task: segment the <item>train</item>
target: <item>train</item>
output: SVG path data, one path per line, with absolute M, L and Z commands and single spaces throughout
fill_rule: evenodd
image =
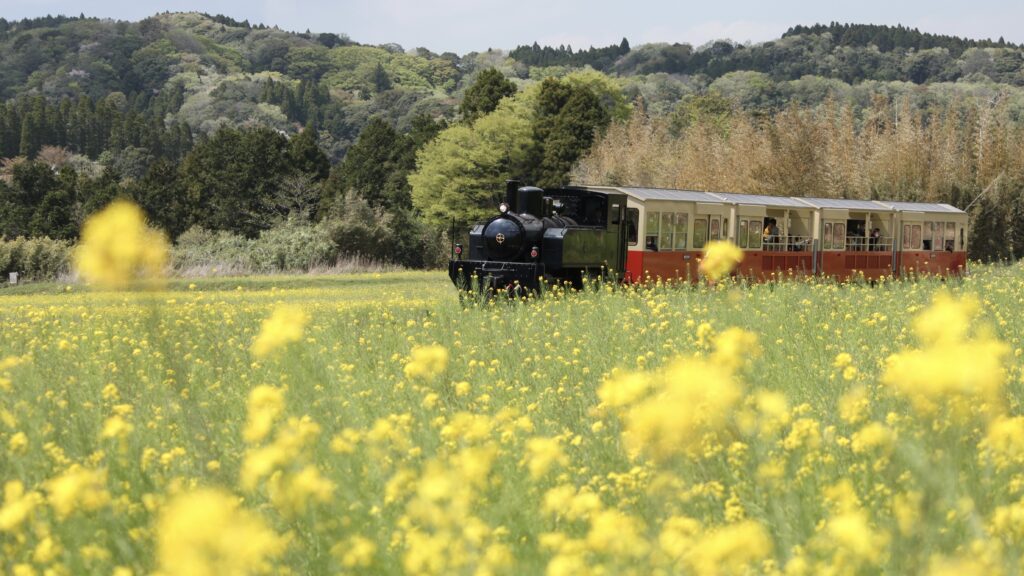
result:
M 916 275 L 963 275 L 967 270 L 968 217 L 964 211 L 948 204 L 899 201 L 770 196 L 752 194 L 615 186 L 572 186 L 545 190 L 510 180 L 496 215 L 470 228 L 467 255 L 461 242 L 453 245 L 448 275 L 460 289 L 520 292 L 540 290 L 544 284 L 570 284 L 579 288 L 589 277 L 613 277 L 627 283 L 658 281 L 698 281 L 699 263 L 708 242 L 728 239 L 741 249 L 744 257 L 732 273 L 755 281 L 797 275 L 830 277 L 840 281 Z

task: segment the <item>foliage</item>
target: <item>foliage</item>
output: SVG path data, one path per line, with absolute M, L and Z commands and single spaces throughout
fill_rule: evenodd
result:
M 0 272 L 3 276 L 2 280 L 6 283 L 9 272 L 18 272 L 21 280 L 52 280 L 66 275 L 70 271 L 72 249 L 69 242 L 62 240 L 55 240 L 45 237 L 36 237 L 32 238 L 18 237 L 13 239 L 0 239 Z
M 502 100 L 495 111 L 479 119 L 472 125 L 459 124 L 448 128 L 424 146 L 417 156 L 417 170 L 408 177 L 413 205 L 430 225 L 444 230 L 453 220 L 460 226 L 482 219 L 491 214 L 500 200 L 505 180 L 516 176 L 514 170 L 524 165 L 531 142 L 532 125 L 535 113 L 531 95 L 522 95 Z
M 503 98 L 514 95 L 517 90 L 515 84 L 510 81 L 500 72 L 493 68 L 489 68 L 479 73 L 474 82 L 465 92 L 459 110 L 464 120 L 471 122 L 482 116 L 493 112 Z
M 573 51 L 572 47 L 562 45 L 557 48 L 547 46 L 541 47 L 535 42 L 530 46 L 519 46 L 508 53 L 510 57 L 529 66 L 550 66 L 565 65 L 579 67 L 589 66 L 597 70 L 607 70 L 621 57 L 627 55 L 630 51 L 630 45 L 625 37 L 620 44 L 595 49 L 592 45 L 588 50 Z

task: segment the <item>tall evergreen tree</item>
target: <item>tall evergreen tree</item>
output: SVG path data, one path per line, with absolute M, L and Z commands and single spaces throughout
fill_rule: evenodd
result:
M 471 86 L 467 89 L 460 107 L 460 112 L 465 120 L 470 122 L 495 110 L 502 98 L 510 96 L 516 93 L 515 84 L 505 78 L 501 72 L 494 68 L 489 68 L 481 72 Z
M 310 175 L 317 181 L 326 179 L 330 171 L 330 163 L 327 157 L 318 146 L 319 135 L 313 124 L 309 123 L 303 131 L 291 139 L 289 143 L 288 157 L 293 170 Z

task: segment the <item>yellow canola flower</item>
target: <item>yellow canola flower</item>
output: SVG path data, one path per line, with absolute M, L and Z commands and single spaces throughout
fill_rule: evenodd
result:
M 108 438 L 121 438 L 126 436 L 132 432 L 134 428 L 133 425 L 119 415 L 115 415 L 105 420 L 100 436 L 105 439 Z
M 306 415 L 302 419 L 290 418 L 271 443 L 265 446 L 247 450 L 240 471 L 240 483 L 244 490 L 254 490 L 262 479 L 268 477 L 277 470 L 306 457 L 306 451 L 319 435 L 321 427 Z
M 272 561 L 283 553 L 287 546 L 287 539 L 278 535 L 255 513 L 240 508 L 238 498 L 218 489 L 199 489 L 174 498 L 163 510 L 157 524 L 157 556 L 160 568 L 157 574 L 161 576 L 237 576 L 272 573 Z
M 700 262 L 699 268 L 709 279 L 717 281 L 730 273 L 743 259 L 743 251 L 730 241 L 723 241 L 711 241 L 705 245 L 703 258 Z
M 949 404 L 956 414 L 961 414 L 975 406 L 984 405 L 1002 408 L 1002 389 L 1005 378 L 1003 362 L 1010 350 L 1006 344 L 987 335 L 970 339 L 970 321 L 980 305 L 971 296 L 956 301 L 944 293 L 936 296 L 931 306 L 914 319 L 914 331 L 922 345 L 920 349 L 914 349 L 894 354 L 887 358 L 881 382 L 909 399 L 914 408 L 922 415 L 933 415 L 941 405 Z
M 168 244 L 164 234 L 147 227 L 142 209 L 128 201 L 118 199 L 101 211 L 89 217 L 83 225 L 80 242 L 73 255 L 76 271 L 88 282 L 105 288 L 122 289 L 139 280 L 156 279 L 162 277 L 167 262 Z
M 659 385 L 653 395 L 627 409 L 623 419 L 625 427 L 624 440 L 630 448 L 642 451 L 657 459 L 664 459 L 679 454 L 695 455 L 705 434 L 718 431 L 727 425 L 732 411 L 742 397 L 742 389 L 727 368 L 701 359 L 681 359 L 674 362 L 658 374 Z
M 442 345 L 415 346 L 411 352 L 411 359 L 404 367 L 405 377 L 431 380 L 435 378 L 447 369 L 449 358 L 448 350 Z
M 311 501 L 322 503 L 330 502 L 335 487 L 333 483 L 326 479 L 314 465 L 307 465 L 296 473 L 292 474 L 277 472 L 268 480 L 268 493 L 272 502 L 285 516 L 292 517 L 305 513 Z
M 267 385 L 261 385 L 256 387 L 250 392 L 247 405 L 247 420 L 243 432 L 243 439 L 249 443 L 255 443 L 261 441 L 271 430 L 275 422 L 285 409 L 284 392 L 279 388 Z
M 75 464 L 62 474 L 46 482 L 45 487 L 48 493 L 48 501 L 59 517 L 64 518 L 77 510 L 88 511 L 94 511 L 106 505 L 110 500 L 110 495 L 106 487 L 106 471 L 83 468 L 79 465 Z
M 4 502 L 0 510 L 0 532 L 14 533 L 22 523 L 26 521 L 35 507 L 43 500 L 37 492 L 26 492 L 24 486 L 20 481 L 13 480 L 5 483 L 4 488 Z
M 305 328 L 309 321 L 309 316 L 299 306 L 289 305 L 280 305 L 272 312 L 271 316 L 263 321 L 261 325 L 261 330 L 251 346 L 251 353 L 258 358 L 264 357 L 289 344 L 301 340 Z
M 711 355 L 712 360 L 733 370 L 737 369 L 761 355 L 761 351 L 756 334 L 739 328 L 734 327 L 724 330 L 713 339 L 715 350 Z
M 979 451 L 982 456 L 992 458 L 998 469 L 1003 469 L 1012 464 L 1024 463 L 1024 417 L 1006 417 L 1000 416 L 989 424 L 986 436 L 979 444 Z
M 18 454 L 25 452 L 29 443 L 27 435 L 23 432 L 20 431 L 11 436 L 8 442 L 8 448 L 11 453 Z
M 875 565 L 881 562 L 885 553 L 888 542 L 888 538 L 886 534 L 873 530 L 869 524 L 866 513 L 858 509 L 854 509 L 842 513 L 830 519 L 827 524 L 826 531 L 837 550 L 837 562 L 849 562 L 857 565 L 865 563 Z
M 748 573 L 755 562 L 766 558 L 771 554 L 773 547 L 768 531 L 760 524 L 754 521 L 747 520 L 720 528 L 701 537 L 694 545 L 687 557 L 688 562 L 697 576 L 715 576 Z
M 542 478 L 555 466 L 565 466 L 569 464 L 569 458 L 565 455 L 558 438 L 545 438 L 535 437 L 528 440 L 526 444 L 526 455 L 524 459 L 531 477 L 535 480 Z
M 956 345 L 969 337 L 971 319 L 976 315 L 980 307 L 979 302 L 973 297 L 969 296 L 956 300 L 946 293 L 939 293 L 934 297 L 932 305 L 916 316 L 913 322 L 914 331 L 919 340 L 925 345 Z

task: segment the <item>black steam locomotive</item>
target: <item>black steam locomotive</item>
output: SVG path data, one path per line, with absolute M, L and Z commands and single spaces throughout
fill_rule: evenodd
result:
M 621 277 L 626 261 L 627 224 L 626 216 L 626 195 L 571 187 L 545 190 L 535 187 L 521 186 L 519 181 L 508 181 L 506 187 L 506 199 L 498 208 L 499 214 L 482 224 L 475 225 L 470 231 L 468 259 L 463 259 L 462 244 L 453 245 L 454 258 L 449 262 L 449 275 L 458 288 L 468 290 L 517 292 L 523 290 L 538 290 L 542 283 L 569 283 L 578 288 L 584 279 L 605 272 Z

